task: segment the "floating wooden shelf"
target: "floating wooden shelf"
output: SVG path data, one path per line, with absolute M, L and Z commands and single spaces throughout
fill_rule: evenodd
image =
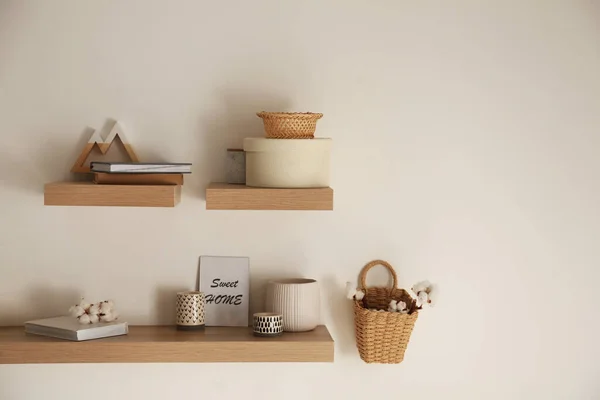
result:
M 188 331 L 177 331 L 174 326 L 130 326 L 128 335 L 80 342 L 74 342 L 41 336 L 26 334 L 23 327 L 0 327 L 0 364 L 65 363 L 164 363 L 175 362 L 179 363 L 222 362 L 334 362 L 334 343 L 326 327 L 321 325 L 312 331 L 300 333 L 287 333 L 275 338 L 253 337 L 251 328 L 223 327 L 210 327 L 198 332 Z
M 95 184 L 91 182 L 56 182 L 46 184 L 44 188 L 44 204 L 54 206 L 120 206 L 143 207 L 173 207 L 180 202 L 181 186 L 177 185 L 123 185 Z
M 242 185 L 219 183 L 211 183 L 206 190 L 206 209 L 211 210 L 333 210 L 333 188 L 326 188 L 285 189 L 273 188 L 255 188 Z

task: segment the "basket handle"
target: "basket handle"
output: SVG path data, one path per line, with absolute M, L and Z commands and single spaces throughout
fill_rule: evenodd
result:
M 359 276 L 360 280 L 360 289 L 365 290 L 367 286 L 366 285 L 366 276 L 368 271 L 372 268 L 377 265 L 381 265 L 385 267 L 389 271 L 392 276 L 393 280 L 393 290 L 398 290 L 398 280 L 397 275 L 393 267 L 387 262 L 383 260 L 373 260 L 364 266 Z

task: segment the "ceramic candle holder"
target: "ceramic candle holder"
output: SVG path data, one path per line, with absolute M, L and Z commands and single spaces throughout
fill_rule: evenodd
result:
M 177 310 L 176 319 L 177 329 L 182 330 L 199 330 L 204 328 L 205 322 L 205 298 L 203 292 L 193 291 L 188 291 L 186 292 L 181 292 L 177 293 Z
M 319 287 L 317 281 L 313 279 L 307 279 L 299 278 L 297 279 L 289 279 L 277 280 L 269 282 L 267 289 L 266 303 L 267 311 L 277 313 L 283 315 L 283 329 L 287 332 L 298 332 L 309 331 L 315 329 L 319 323 L 320 317 L 320 298 Z
M 268 313 L 265 312 L 261 313 L 255 313 L 253 316 L 253 331 L 255 336 L 269 337 L 278 336 L 283 333 L 283 319 L 281 314 L 273 313 Z

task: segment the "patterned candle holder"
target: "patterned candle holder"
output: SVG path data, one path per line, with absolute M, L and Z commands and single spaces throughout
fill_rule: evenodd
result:
M 204 293 L 196 291 L 189 291 L 185 292 L 181 292 L 177 293 L 177 311 L 176 322 L 178 330 L 200 330 L 204 328 L 205 324 L 205 298 Z
M 283 332 L 283 318 L 281 314 L 273 313 L 268 313 L 264 312 L 262 313 L 255 313 L 253 316 L 253 331 L 255 336 L 268 337 L 273 337 L 281 335 Z

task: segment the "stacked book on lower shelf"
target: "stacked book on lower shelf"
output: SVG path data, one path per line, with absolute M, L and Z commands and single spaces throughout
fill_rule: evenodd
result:
M 126 163 L 92 162 L 90 169 L 92 180 L 81 182 L 59 182 L 46 184 L 44 191 L 44 204 L 58 206 L 121 206 L 144 207 L 173 207 L 179 203 L 184 174 L 191 173 L 191 163 Z

